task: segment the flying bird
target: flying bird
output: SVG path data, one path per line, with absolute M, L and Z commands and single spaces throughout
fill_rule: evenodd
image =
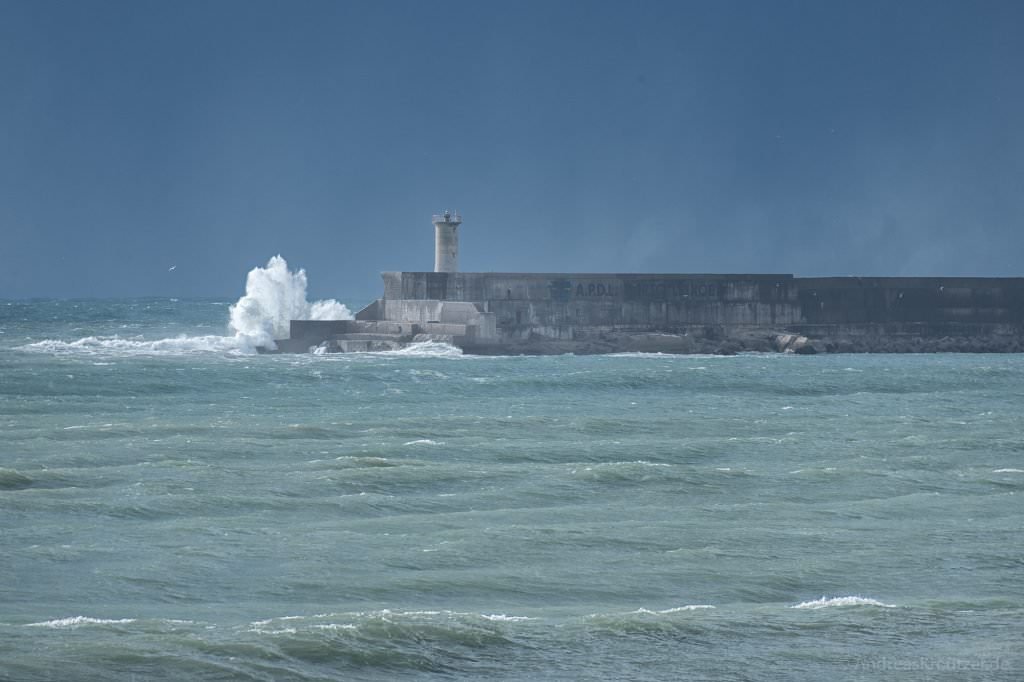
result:
M 176 265 L 173 265 L 168 268 L 169 273 L 170 271 L 174 271 L 176 269 Z

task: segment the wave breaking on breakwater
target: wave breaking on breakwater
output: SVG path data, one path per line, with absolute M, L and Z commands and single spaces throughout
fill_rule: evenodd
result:
M 312 303 L 306 300 L 307 290 L 307 278 L 304 268 L 292 273 L 285 259 L 278 255 L 271 258 L 264 268 L 256 267 L 248 273 L 246 281 L 246 293 L 229 310 L 230 326 L 237 339 L 244 339 L 248 345 L 275 348 L 274 339 L 288 337 L 290 319 L 318 320 L 350 320 L 354 317 L 346 306 L 333 299 L 319 300 Z
M 182 335 L 168 338 L 148 339 L 144 336 L 92 335 L 75 340 L 47 339 L 21 346 L 21 350 L 58 354 L 126 355 L 176 355 L 200 353 L 254 354 L 260 346 L 275 349 L 274 339 L 288 337 L 290 319 L 324 320 L 353 320 L 352 312 L 343 304 L 333 299 L 310 301 L 306 299 L 308 282 L 305 270 L 291 271 L 284 257 L 277 255 L 269 259 L 265 267 L 255 267 L 247 274 L 245 294 L 229 307 L 228 335 Z

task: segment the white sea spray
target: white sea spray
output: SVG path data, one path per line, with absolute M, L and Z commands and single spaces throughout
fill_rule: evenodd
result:
M 260 347 L 276 349 L 274 340 L 287 337 L 291 320 L 350 320 L 354 317 L 345 305 L 333 299 L 310 301 L 306 299 L 308 282 L 305 270 L 291 271 L 284 257 L 276 255 L 267 262 L 266 266 L 253 268 L 247 275 L 245 294 L 229 307 L 229 335 L 185 335 L 154 339 L 141 335 L 91 335 L 74 340 L 46 339 L 21 346 L 22 350 L 55 354 L 82 355 L 181 355 L 201 353 L 252 354 Z M 409 355 L 454 355 L 453 347 L 439 344 L 411 349 Z
M 253 346 L 263 346 L 274 348 L 274 339 L 288 337 L 290 319 L 315 320 L 343 320 L 352 319 L 352 315 L 346 306 L 333 299 L 310 302 L 306 300 L 308 282 L 305 270 L 291 271 L 284 257 L 277 255 L 269 260 L 266 266 L 253 268 L 246 277 L 246 293 L 229 309 L 230 327 L 239 342 Z

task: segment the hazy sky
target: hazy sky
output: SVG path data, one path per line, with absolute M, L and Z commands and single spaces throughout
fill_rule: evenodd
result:
M 791 272 L 798 275 L 1024 275 L 1024 1 L 683 2 L 519 2 L 342 2 L 0 0 L 0 298 L 98 296 L 238 296 L 248 270 L 278 253 L 309 272 L 311 295 L 366 299 L 379 292 L 381 270 L 430 270 L 433 262 L 431 214 L 450 207 L 463 213 L 461 269 L 475 271 Z

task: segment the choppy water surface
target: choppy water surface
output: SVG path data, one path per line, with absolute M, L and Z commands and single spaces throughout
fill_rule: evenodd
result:
M 446 346 L 400 353 L 335 356 L 255 356 L 225 337 L 227 307 L 218 301 L 161 301 L 0 303 L 0 679 L 724 679 L 1020 679 L 1024 674 L 1024 553 L 1024 357 L 986 355 L 866 356 L 746 356 L 464 357 Z

